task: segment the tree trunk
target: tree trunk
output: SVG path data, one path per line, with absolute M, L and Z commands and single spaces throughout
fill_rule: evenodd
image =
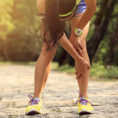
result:
M 7 47 L 7 43 L 6 39 L 3 39 L 3 46 L 4 58 L 5 61 L 9 61 L 10 60 L 9 57 Z
M 113 0 L 107 1 L 109 0 L 104 0 L 101 5 L 101 8 L 99 12 L 95 21 L 95 30 L 93 35 L 89 41 L 87 43 L 87 48 L 90 59 L 91 64 L 92 62 L 92 61 L 99 46 L 99 45 L 103 39 L 106 32 L 109 24 L 112 18 L 112 13 L 114 9 L 115 4 L 116 6 L 117 0 Z
M 117 17 L 117 22 L 115 31 L 113 32 L 111 38 L 110 39 L 109 48 L 110 46 L 109 53 L 109 58 L 108 62 L 109 64 L 113 64 L 113 63 L 115 60 L 115 55 L 118 48 L 118 15 Z M 118 64 L 118 63 L 117 62 L 117 64 Z

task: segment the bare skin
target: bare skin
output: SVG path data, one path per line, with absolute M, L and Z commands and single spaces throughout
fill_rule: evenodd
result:
M 90 24 L 90 22 L 88 22 L 88 23 L 83 29 L 83 35 L 80 37 L 76 38 L 76 40 L 73 39 L 73 36 L 70 37 L 70 41 L 75 48 L 78 52 L 80 54 L 81 52 L 82 56 L 84 58 L 90 65 L 90 63 L 86 47 L 86 39 L 88 32 Z M 82 76 L 80 77 L 79 78 L 77 74 L 76 77 L 76 78 L 78 82 L 80 92 L 79 95 L 81 97 L 88 97 L 87 93 L 88 83 L 90 71 L 90 69 L 88 70 L 86 70 L 84 78 Z M 77 25 L 78 21 L 82 18 L 80 17 L 74 17 L 71 21 L 71 27 L 73 28 Z M 81 46 L 82 47 L 82 51 L 80 48 L 80 46 L 78 46 L 78 42 Z M 78 68 L 78 66 L 75 61 L 75 67 L 77 66 Z M 80 49 L 81 51 L 80 53 Z M 80 73 L 79 71 L 78 73 Z M 80 68 L 81 70 L 81 67 Z
M 36 64 L 35 71 L 35 84 L 34 97 L 38 97 L 41 98 L 41 92 L 44 87 L 45 84 L 48 77 L 48 75 L 50 71 L 50 65 L 53 58 L 56 52 L 56 49 L 58 48 L 55 48 L 51 50 L 49 51 L 51 52 L 48 52 L 44 49 L 46 49 L 46 45 L 44 45 L 46 44 L 42 45 L 42 49 L 39 57 Z
M 85 15 L 83 15 L 83 17 L 74 17 L 71 21 L 71 28 L 73 29 L 75 26 L 79 26 L 78 24 L 80 21 L 81 25 L 80 24 L 81 29 L 83 29 L 83 35 L 80 37 L 75 37 L 73 34 L 73 30 L 72 30 L 71 35 L 69 42 L 65 40 L 67 39 L 66 35 L 65 35 L 60 39 L 60 43 L 65 50 L 75 59 L 75 67 L 77 74 L 76 72 L 76 76 L 78 83 L 80 91 L 80 95 L 78 96 L 84 97 L 88 97 L 87 92 L 89 76 L 89 69 L 86 69 L 84 65 L 83 67 L 82 65 L 83 64 L 77 61 L 82 59 L 80 59 L 80 54 L 83 59 L 83 63 L 85 59 L 86 63 L 87 62 L 89 66 L 90 64 L 88 56 L 86 49 L 86 38 L 88 33 L 89 25 L 89 21 L 87 24 L 86 20 L 86 18 L 84 23 L 82 23 L 83 20 L 84 22 L 84 19 L 82 18 L 86 16 L 86 12 L 88 12 L 88 10 L 86 10 Z M 46 51 L 46 45 L 44 44 L 43 43 L 41 53 L 39 58 L 38 58 L 35 70 L 35 84 L 34 97 L 38 97 L 37 96 L 40 98 L 41 97 L 41 93 L 46 83 L 48 76 L 48 75 L 50 71 L 50 67 L 52 60 L 53 59 L 56 52 L 57 47 L 53 48 L 49 51 Z M 91 16 L 92 16 L 93 12 L 92 10 L 91 15 L 89 15 L 89 20 Z M 86 23 L 86 24 L 83 28 L 83 25 L 85 23 Z M 83 70 L 84 74 L 82 72 Z M 40 11 L 42 10 L 41 8 Z M 91 0 L 87 0 L 89 1 Z M 78 68 L 79 67 L 81 68 Z
M 56 47 L 51 50 L 47 52 L 45 49 L 46 49 L 46 45 L 43 44 L 42 47 L 41 53 L 39 58 L 38 58 L 35 70 L 35 88 L 34 97 L 38 97 L 37 96 L 40 98 L 41 97 L 41 93 L 46 83 L 50 70 L 50 68 L 52 60 L 53 59 L 56 52 L 57 47 Z M 86 73 L 85 76 L 86 79 L 77 78 L 76 76 L 77 79 L 80 91 L 80 95 L 84 97 L 88 97 L 87 94 L 88 80 L 89 76 L 89 72 L 88 71 L 90 70 L 86 70 L 85 73 Z M 88 55 L 86 51 L 86 42 L 85 44 L 87 34 L 88 32 L 89 24 L 86 24 L 88 25 L 84 28 L 83 32 L 84 32 L 82 37 L 78 37 L 80 40 L 81 38 L 81 43 L 79 42 L 84 50 L 83 56 L 84 54 L 83 58 L 89 62 Z M 72 28 L 76 25 L 77 21 L 82 17 L 76 17 L 71 20 L 71 24 Z M 73 48 L 74 46 L 76 50 L 77 48 L 78 45 L 74 45 L 75 42 L 77 44 L 75 40 L 71 38 L 70 37 L 70 41 L 73 46 Z M 38 69 L 42 68 L 41 69 L 41 70 Z

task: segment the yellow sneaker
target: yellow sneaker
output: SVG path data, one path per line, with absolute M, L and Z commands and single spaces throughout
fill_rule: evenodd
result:
M 26 115 L 30 115 L 41 114 L 42 113 L 41 108 L 41 99 L 40 101 L 39 97 L 34 98 L 30 95 L 27 96 L 32 99 L 29 101 L 27 106 L 25 112 Z
M 80 99 L 79 97 L 78 104 L 78 109 L 79 115 L 89 114 L 93 113 L 93 108 L 91 103 L 88 98 L 81 97 Z

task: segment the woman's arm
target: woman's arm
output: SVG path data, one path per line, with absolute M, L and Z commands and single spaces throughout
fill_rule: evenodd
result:
M 80 21 L 79 21 L 77 26 L 76 27 L 80 29 L 83 29 L 90 20 L 94 14 L 96 10 L 96 0 L 85 0 L 87 7 L 87 8 L 82 17 Z
M 86 68 L 87 66 L 87 69 L 90 69 L 90 66 L 85 59 L 81 56 L 80 56 L 71 43 L 67 38 L 65 34 L 64 34 L 60 40 L 59 41 L 59 42 L 64 49 L 72 56 L 74 60 L 78 62 L 83 64 L 85 67 Z
M 84 63 L 82 64 L 86 66 L 84 67 L 87 67 L 89 70 L 90 66 L 83 58 L 83 57 L 80 56 L 74 48 L 73 46 L 67 38 L 65 34 L 64 34 L 60 40 L 59 41 L 59 42 L 64 49 L 72 56 L 74 60 L 80 61 L 80 63 Z M 45 13 L 45 7 L 44 3 L 45 5 L 45 0 L 37 0 L 37 4 L 39 12 L 41 13 Z

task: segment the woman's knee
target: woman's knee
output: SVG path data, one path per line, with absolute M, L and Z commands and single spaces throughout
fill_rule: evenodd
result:
M 43 43 L 42 45 L 41 54 L 43 54 L 45 56 L 50 56 L 48 57 L 53 56 L 54 56 L 56 52 L 57 48 L 57 46 L 53 47 L 49 50 L 47 50 L 47 48 L 46 44 Z

